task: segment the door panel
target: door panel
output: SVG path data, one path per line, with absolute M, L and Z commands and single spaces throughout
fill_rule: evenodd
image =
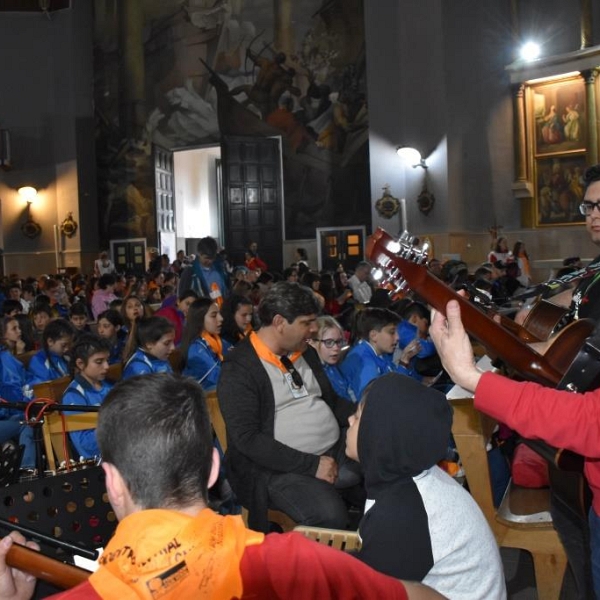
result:
M 234 264 L 243 264 L 245 251 L 249 242 L 257 241 L 260 255 L 268 265 L 270 270 L 282 270 L 282 200 L 283 194 L 280 173 L 280 140 L 275 138 L 224 136 L 221 143 L 222 151 L 225 246 Z
M 121 273 L 132 272 L 138 275 L 143 275 L 146 270 L 146 238 L 133 238 L 135 239 L 110 240 L 111 257 L 116 267 L 117 271 Z
M 343 228 L 317 228 L 319 263 L 321 269 L 333 271 L 341 262 L 346 270 L 354 270 L 357 264 L 364 259 L 365 227 L 362 226 Z

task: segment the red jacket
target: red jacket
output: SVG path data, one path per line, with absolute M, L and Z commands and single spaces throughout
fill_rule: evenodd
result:
M 596 514 L 600 516 L 600 389 L 582 394 L 577 394 L 545 387 L 535 383 L 513 381 L 493 373 L 484 373 L 475 392 L 475 407 L 513 428 L 526 438 L 541 439 L 554 446 L 571 450 L 585 456 L 584 471 L 593 495 L 593 507 Z

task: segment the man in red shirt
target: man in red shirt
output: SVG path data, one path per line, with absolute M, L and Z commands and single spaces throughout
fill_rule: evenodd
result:
M 212 445 L 211 429 L 201 387 L 191 379 L 163 373 L 136 377 L 119 383 L 107 397 L 100 413 L 97 437 L 102 452 L 108 497 L 120 522 L 100 560 L 100 567 L 85 583 L 54 597 L 62 600 L 132 598 L 160 598 L 164 600 L 193 598 L 232 599 L 371 598 L 432 600 L 443 597 L 425 586 L 404 583 L 375 571 L 348 555 L 311 541 L 296 533 L 265 535 L 245 528 L 241 517 L 221 516 L 207 508 L 207 490 L 218 477 L 219 457 Z M 27 598 L 33 584 L 4 566 L 3 561 L 10 543 L 4 541 L 0 546 L 0 600 Z
M 463 388 L 474 393 L 474 406 L 479 410 L 503 422 L 526 438 L 540 439 L 554 446 L 571 450 L 585 456 L 584 472 L 592 492 L 593 500 L 589 514 L 591 555 L 591 567 L 596 597 L 600 598 L 600 505 L 600 447 L 598 435 L 600 428 L 600 389 L 582 394 L 548 388 L 533 382 L 517 382 L 491 372 L 482 373 L 475 365 L 470 341 L 462 323 L 459 303 L 452 299 L 446 306 L 446 316 L 434 310 L 430 332 L 444 367 L 454 382 Z M 582 598 L 590 596 L 584 589 L 588 582 L 577 581 Z

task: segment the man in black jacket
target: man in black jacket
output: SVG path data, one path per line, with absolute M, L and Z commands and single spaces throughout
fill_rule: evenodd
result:
M 250 528 L 267 531 L 267 510 L 271 508 L 283 511 L 299 524 L 338 528 L 347 527 L 347 507 L 337 490 L 351 487 L 360 481 L 358 464 L 344 457 L 344 433 L 348 416 L 354 412 L 354 404 L 335 395 L 316 352 L 307 344 L 307 340 L 317 335 L 316 317 L 320 309 L 318 302 L 310 289 L 294 283 L 279 282 L 265 295 L 259 306 L 260 330 L 242 341 L 225 357 L 218 385 L 218 397 L 227 428 L 228 450 L 226 461 L 232 486 L 242 504 L 248 508 Z

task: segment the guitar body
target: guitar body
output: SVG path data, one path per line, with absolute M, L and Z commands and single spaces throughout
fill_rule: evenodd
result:
M 546 340 L 553 334 L 562 328 L 564 322 L 569 312 L 566 308 L 553 304 L 546 300 L 541 300 L 535 304 L 523 322 L 523 328 L 541 341 Z

